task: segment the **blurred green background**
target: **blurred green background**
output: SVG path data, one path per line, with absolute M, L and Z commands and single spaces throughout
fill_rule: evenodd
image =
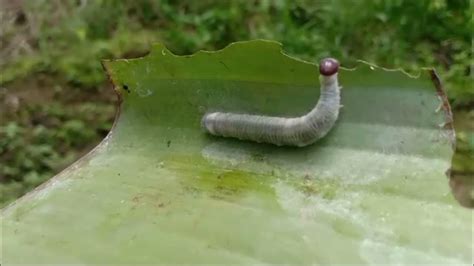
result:
M 153 42 L 162 42 L 175 54 L 189 54 L 201 49 L 212 50 L 219 49 L 234 41 L 264 38 L 282 42 L 287 53 L 315 62 L 328 55 L 339 58 L 344 66 L 352 66 L 357 58 L 390 68 L 401 67 L 414 74 L 421 66 L 434 66 L 440 74 L 455 112 L 458 148 L 453 164 L 457 175 L 472 183 L 474 155 L 474 99 L 473 76 L 474 62 L 472 56 L 473 0 L 335 0 L 331 1 L 225 0 L 162 1 L 140 0 L 130 1 L 96 0 L 1 0 L 0 95 L 0 207 L 22 195 L 51 177 L 95 146 L 107 133 L 113 122 L 116 105 L 116 97 L 100 64 L 100 59 L 131 58 L 145 55 Z

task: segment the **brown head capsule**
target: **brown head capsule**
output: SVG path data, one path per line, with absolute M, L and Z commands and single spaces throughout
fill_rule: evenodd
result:
M 326 76 L 330 76 L 338 72 L 339 64 L 339 63 L 336 59 L 332 58 L 326 58 L 321 60 L 319 66 L 320 74 Z

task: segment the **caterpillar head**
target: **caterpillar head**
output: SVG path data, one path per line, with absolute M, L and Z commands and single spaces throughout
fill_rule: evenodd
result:
M 336 59 L 332 58 L 325 58 L 321 60 L 319 66 L 320 74 L 324 76 L 331 76 L 338 72 L 339 67 L 339 63 Z

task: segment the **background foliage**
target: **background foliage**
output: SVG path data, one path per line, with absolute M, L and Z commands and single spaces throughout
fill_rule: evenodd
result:
M 3 204 L 21 195 L 53 175 L 95 145 L 106 134 L 112 123 L 114 114 L 113 97 L 99 59 L 143 56 L 153 42 L 162 42 L 176 54 L 188 54 L 201 49 L 219 49 L 234 41 L 259 38 L 272 39 L 282 42 L 287 53 L 313 61 L 328 55 L 339 58 L 345 66 L 353 65 L 356 59 L 363 59 L 387 67 L 402 67 L 408 71 L 415 71 L 421 66 L 435 66 L 442 76 L 452 104 L 458 109 L 458 129 L 468 129 L 458 133 L 460 147 L 459 166 L 469 173 L 473 169 L 464 169 L 473 158 L 474 136 L 472 131 L 474 91 L 472 84 L 472 73 L 474 62 L 472 58 L 473 0 L 366 0 L 302 1 L 240 0 L 161 1 L 65 0 L 5 0 L 1 3 L 0 95 L 0 186 Z

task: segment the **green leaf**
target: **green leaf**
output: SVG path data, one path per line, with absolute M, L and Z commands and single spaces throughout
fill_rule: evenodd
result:
M 340 70 L 340 83 L 344 86 L 342 114 L 335 128 L 322 141 L 305 148 L 280 147 L 209 136 L 200 130 L 200 119 L 207 110 L 216 110 L 286 116 L 303 115 L 317 102 L 319 91 L 317 66 L 283 55 L 279 43 L 259 40 L 235 43 L 218 52 L 199 52 L 191 56 L 176 56 L 161 45 L 155 45 L 147 57 L 131 60 L 106 61 L 104 65 L 121 99 L 120 114 L 111 133 L 95 150 L 34 191 L 2 211 L 3 232 L 2 261 L 6 263 L 114 264 L 125 263 L 179 264 L 184 263 L 217 264 L 283 263 L 296 264 L 327 263 L 374 264 L 454 264 L 471 262 L 472 211 L 458 205 L 451 195 L 445 172 L 451 165 L 453 128 L 440 129 L 438 125 L 450 118 L 449 111 L 434 112 L 441 101 L 431 79 L 438 81 L 431 70 L 422 71 L 419 78 L 412 78 L 399 71 L 388 71 L 362 63 L 354 70 Z

